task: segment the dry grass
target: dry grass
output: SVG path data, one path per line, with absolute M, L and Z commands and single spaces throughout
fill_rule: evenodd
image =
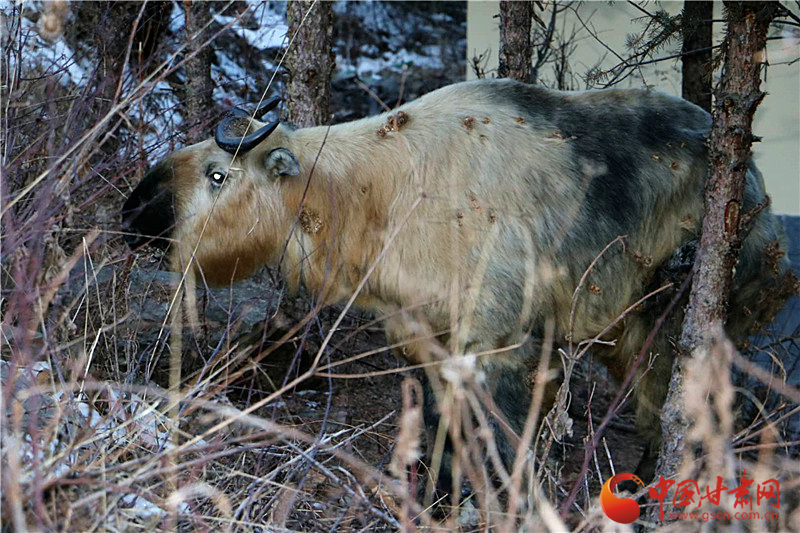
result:
M 474 360 L 491 352 L 454 358 L 423 331 L 430 363 L 413 370 L 392 358 L 379 327 L 380 318 L 320 308 L 304 297 L 289 297 L 271 272 L 261 272 L 255 285 L 198 293 L 198 326 L 193 332 L 167 320 L 176 284 L 156 252 L 129 253 L 117 234 L 117 211 L 147 162 L 173 150 L 181 133 L 176 127 L 161 132 L 149 147 L 142 144 L 156 116 L 177 111 L 154 108 L 153 88 L 175 71 L 176 61 L 151 66 L 148 73 L 126 79 L 117 98 L 101 115 L 93 114 L 96 78 L 81 87 L 57 82 L 72 57 L 29 67 L 20 60 L 35 38 L 20 28 L 20 9 L 12 8 L 6 19 L 11 32 L 3 35 L 2 301 L 2 519 L 10 531 L 357 531 L 406 530 L 576 531 L 625 529 L 604 518 L 597 497 L 600 485 L 613 473 L 632 469 L 640 452 L 626 407 L 633 379 L 620 388 L 591 362 L 591 344 L 600 338 L 572 341 L 568 350 L 555 349 L 551 328 L 543 341 L 539 368 L 529 376 L 533 405 L 522 435 L 510 431 L 482 386 Z M 777 521 L 737 521 L 733 526 L 749 530 L 796 531 L 800 522 L 797 426 L 799 392 L 774 374 L 748 363 L 727 340 L 720 338 L 687 369 L 686 406 L 694 421 L 689 436 L 694 447 L 680 475 L 704 486 L 720 475 L 730 482 L 745 472 L 758 483 L 773 477 L 781 482 L 781 508 Z M 430 473 L 419 460 L 425 447 L 432 449 L 432 469 L 440 461 L 445 434 L 453 440 L 453 475 L 472 491 L 437 501 Z M 432 381 L 443 420 L 437 434 L 428 439 L 423 430 L 421 373 Z M 560 358 L 567 378 L 553 412 L 544 412 L 542 404 L 550 359 Z M 509 472 L 502 464 L 494 441 L 494 431 L 505 431 L 516 444 L 517 458 Z M 759 407 L 744 425 L 735 415 L 741 395 Z M 735 366 L 764 387 L 736 388 L 732 375 Z M 701 529 L 702 523 L 681 521 L 657 529 Z M 733 498 L 723 498 L 718 509 L 732 512 Z M 128 115 L 133 107 L 140 109 L 134 123 Z M 580 467 L 588 446 L 586 469 Z

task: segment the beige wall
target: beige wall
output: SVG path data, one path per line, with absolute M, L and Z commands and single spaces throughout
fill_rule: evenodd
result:
M 775 213 L 800 215 L 800 61 L 787 65 L 800 56 L 800 30 L 787 27 L 784 40 L 770 41 L 768 48 L 769 67 L 762 88 L 769 93 L 757 111 L 754 127 L 755 133 L 764 139 L 754 147 L 755 159 L 764 175 Z M 565 34 L 575 33 L 576 48 L 570 60 L 574 89 L 586 89 L 585 75 L 589 68 L 598 65 L 602 68 L 609 68 L 619 61 L 593 37 L 593 33 L 621 56 L 626 56 L 625 40 L 627 35 L 638 32 L 643 26 L 635 20 L 643 14 L 627 3 L 585 2 L 578 9 L 577 14 L 569 13 L 557 27 Z M 490 77 L 497 66 L 497 52 L 499 37 L 498 20 L 499 3 L 495 1 L 469 1 L 467 15 L 467 60 L 488 50 L 489 60 L 486 69 Z M 645 83 L 672 94 L 680 95 L 680 62 L 676 59 L 642 67 L 640 74 L 628 78 L 620 86 L 641 86 Z M 679 12 L 683 2 L 659 2 L 662 7 L 672 13 Z M 679 46 L 676 42 L 670 44 L 655 57 L 660 57 L 673 54 Z M 546 68 L 542 75 L 542 81 L 546 84 L 553 78 Z M 723 25 L 715 23 L 716 39 L 720 39 Z M 467 79 L 476 77 L 468 66 Z M 650 10 L 655 8 L 655 3 L 649 2 L 646 7 Z M 587 31 L 578 17 L 592 30 Z M 541 17 L 546 20 L 547 12 Z

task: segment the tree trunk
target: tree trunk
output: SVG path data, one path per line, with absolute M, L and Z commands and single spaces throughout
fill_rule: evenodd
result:
M 776 15 L 775 4 L 725 3 L 728 16 L 728 28 L 723 50 L 725 59 L 721 80 L 716 92 L 716 103 L 713 114 L 713 123 L 709 144 L 709 174 L 705 190 L 705 211 L 700 245 L 697 256 L 696 276 L 693 282 L 689 306 L 684 323 L 681 346 L 687 354 L 702 341 L 702 337 L 714 323 L 725 323 L 728 296 L 740 246 L 740 217 L 745 178 L 751 153 L 753 114 L 766 93 L 760 91 L 761 66 L 765 61 L 766 34 L 770 23 Z
M 682 49 L 682 97 L 687 100 L 701 107 L 710 113 L 712 101 L 711 62 L 713 1 L 691 1 L 685 0 L 682 17 L 682 34 L 683 38 Z
M 290 37 L 295 36 L 287 57 L 287 69 L 289 73 L 288 98 L 289 120 L 298 127 L 305 127 L 330 124 L 331 81 L 332 73 L 335 66 L 335 56 L 332 50 L 333 16 L 332 3 L 303 0 L 291 0 L 287 6 L 287 15 Z
M 212 50 L 210 46 L 203 46 L 209 35 L 208 26 L 211 19 L 210 1 L 184 0 L 186 52 L 187 56 L 195 54 L 186 61 L 185 104 L 185 117 L 190 142 L 196 142 L 207 136 L 205 130 L 202 126 L 208 121 L 210 112 L 213 108 L 213 83 L 211 77 L 211 68 Z
M 680 344 L 680 355 L 676 359 L 668 395 L 662 414 L 663 442 L 656 477 L 672 477 L 676 474 L 686 448 L 685 435 L 689 425 L 682 404 L 683 386 L 682 357 L 692 356 L 709 341 L 708 335 L 725 324 L 729 293 L 741 243 L 740 221 L 743 192 L 752 141 L 752 122 L 754 113 L 765 93 L 760 91 L 761 66 L 765 61 L 766 36 L 769 25 L 781 8 L 777 3 L 726 2 L 727 30 L 722 50 L 724 60 L 721 79 L 715 93 L 716 98 L 709 144 L 709 170 L 705 188 L 705 207 L 700 244 L 698 248 L 689 305 L 684 320 Z
M 498 77 L 503 78 L 509 78 L 528 83 L 530 79 L 532 65 L 531 24 L 533 12 L 533 3 L 527 0 L 520 1 L 506 0 L 500 0 L 500 37 Z

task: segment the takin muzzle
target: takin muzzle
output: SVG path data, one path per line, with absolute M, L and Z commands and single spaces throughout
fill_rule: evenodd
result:
M 134 250 L 148 243 L 162 249 L 166 249 L 170 241 L 170 235 L 176 223 L 174 196 L 171 186 L 173 171 L 171 160 L 165 159 L 150 169 L 143 179 L 130 195 L 122 208 L 122 230 L 125 241 Z

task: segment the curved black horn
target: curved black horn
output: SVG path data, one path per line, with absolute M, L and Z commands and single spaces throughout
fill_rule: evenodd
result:
M 272 110 L 280 103 L 280 97 L 276 96 L 269 99 L 260 106 L 256 111 L 254 117 L 260 119 L 263 115 Z
M 254 132 L 244 137 L 232 136 L 228 134 L 229 127 L 233 121 L 239 119 L 250 118 L 250 114 L 239 108 L 234 108 L 217 126 L 215 132 L 215 141 L 218 146 L 230 154 L 244 153 L 252 149 L 260 143 L 270 135 L 278 125 L 278 121 L 271 122 Z M 259 118 L 276 107 L 280 101 L 280 97 L 273 97 L 259 107 L 254 114 L 254 118 Z

